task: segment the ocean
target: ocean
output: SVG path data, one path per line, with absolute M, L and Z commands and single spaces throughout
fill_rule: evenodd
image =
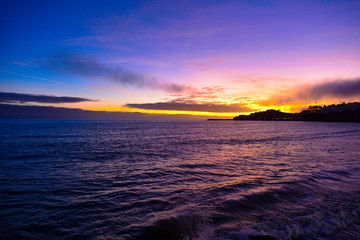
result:
M 245 240 L 258 239 L 314 239 L 329 240 L 360 239 L 360 123 L 228 121 L 109 121 L 1 120 L 0 128 L 0 239 L 174 239 L 212 239 L 216 240 L 233 239 Z

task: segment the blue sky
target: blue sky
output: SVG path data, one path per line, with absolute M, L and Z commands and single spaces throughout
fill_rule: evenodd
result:
M 298 91 L 304 91 L 335 82 L 341 84 L 359 82 L 360 70 L 360 1 L 106 1 L 18 1 L 5 1 L 1 9 L 0 66 L 0 91 L 34 95 L 79 97 L 97 101 L 52 104 L 48 103 L 24 102 L 17 104 L 55 106 L 93 110 L 136 112 L 155 114 L 187 114 L 213 116 L 229 116 L 272 108 L 288 111 L 296 111 L 316 102 L 325 103 L 359 100 L 360 90 L 348 96 L 330 93 L 299 98 L 293 96 L 305 96 Z M 278 99 L 291 99 L 287 103 Z

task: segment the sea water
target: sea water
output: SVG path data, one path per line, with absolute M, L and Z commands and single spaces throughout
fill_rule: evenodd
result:
M 216 239 L 360 239 L 360 123 L 282 122 L 222 121 L 53 121 L 0 121 L 0 239 Z

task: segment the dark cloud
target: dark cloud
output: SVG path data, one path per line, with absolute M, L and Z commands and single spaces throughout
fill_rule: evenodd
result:
M 145 109 L 152 110 L 165 110 L 184 111 L 188 111 L 211 112 L 218 113 L 233 112 L 235 113 L 240 112 L 248 112 L 255 111 L 251 109 L 237 104 L 232 104 L 228 105 L 224 104 L 202 103 L 196 103 L 188 101 L 189 102 L 175 102 L 171 101 L 169 102 L 146 103 L 140 104 L 127 104 L 124 106 L 131 108 Z
M 360 97 L 360 77 L 355 79 L 339 80 L 330 81 L 316 84 L 312 85 L 306 85 L 298 86 L 293 90 L 288 91 L 289 93 L 285 95 L 272 97 L 273 101 L 277 104 L 284 104 L 296 102 L 311 101 L 316 101 L 327 98 L 334 99 L 338 99 L 343 100 L 347 98 Z
M 53 96 L 41 95 L 25 94 L 6 92 L 0 92 L 0 102 L 7 103 L 17 103 L 15 102 L 22 103 L 30 102 L 43 103 L 74 103 L 88 101 L 98 101 L 85 98 L 75 97 L 59 96 L 61 97 Z
M 312 86 L 309 90 L 309 95 L 315 97 L 315 98 L 332 97 L 349 97 L 360 96 L 360 78 L 356 79 L 350 80 L 341 80 L 328 82 Z
M 113 68 L 107 65 L 101 63 L 94 57 L 85 56 L 74 53 L 59 53 L 47 58 L 39 59 L 40 64 L 45 67 L 54 71 L 66 74 L 70 74 L 88 77 L 96 77 L 104 79 L 108 79 L 124 85 L 130 85 L 138 87 L 146 87 L 161 90 L 168 92 L 182 92 L 192 90 L 194 89 L 191 87 L 179 84 L 159 82 L 156 78 L 149 76 L 133 72 L 125 69 L 120 66 Z
M 169 120 L 184 119 L 196 119 L 217 118 L 212 116 L 204 116 L 185 115 L 176 114 L 178 115 L 162 114 L 150 114 L 135 112 L 119 112 L 97 111 L 93 111 L 71 108 L 56 107 L 40 106 L 27 106 L 21 105 L 1 104 L 0 102 L 0 119 L 65 119 L 76 120 L 80 119 L 95 120 L 145 120 L 149 119 L 160 120 L 165 119 Z

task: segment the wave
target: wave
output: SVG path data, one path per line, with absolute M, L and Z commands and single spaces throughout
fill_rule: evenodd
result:
M 243 240 L 262 239 L 276 239 L 280 240 L 291 239 L 341 239 L 341 236 L 349 236 L 355 239 L 358 230 L 348 231 L 353 226 L 360 226 L 360 188 L 358 175 L 345 170 L 325 171 L 306 177 L 300 181 L 288 182 L 276 187 L 272 186 L 267 188 L 262 187 L 258 189 L 254 186 L 245 194 L 239 197 L 228 190 L 231 187 L 219 187 L 216 191 L 226 191 L 231 199 L 215 202 L 205 212 L 193 210 L 197 213 L 180 214 L 156 220 L 150 225 L 138 228 L 138 233 L 128 239 L 190 239 L 212 239 L 216 240 L 235 239 Z M 241 184 L 230 186 L 241 188 Z M 245 185 L 248 189 L 251 185 Z M 358 181 L 348 181 L 354 179 Z

